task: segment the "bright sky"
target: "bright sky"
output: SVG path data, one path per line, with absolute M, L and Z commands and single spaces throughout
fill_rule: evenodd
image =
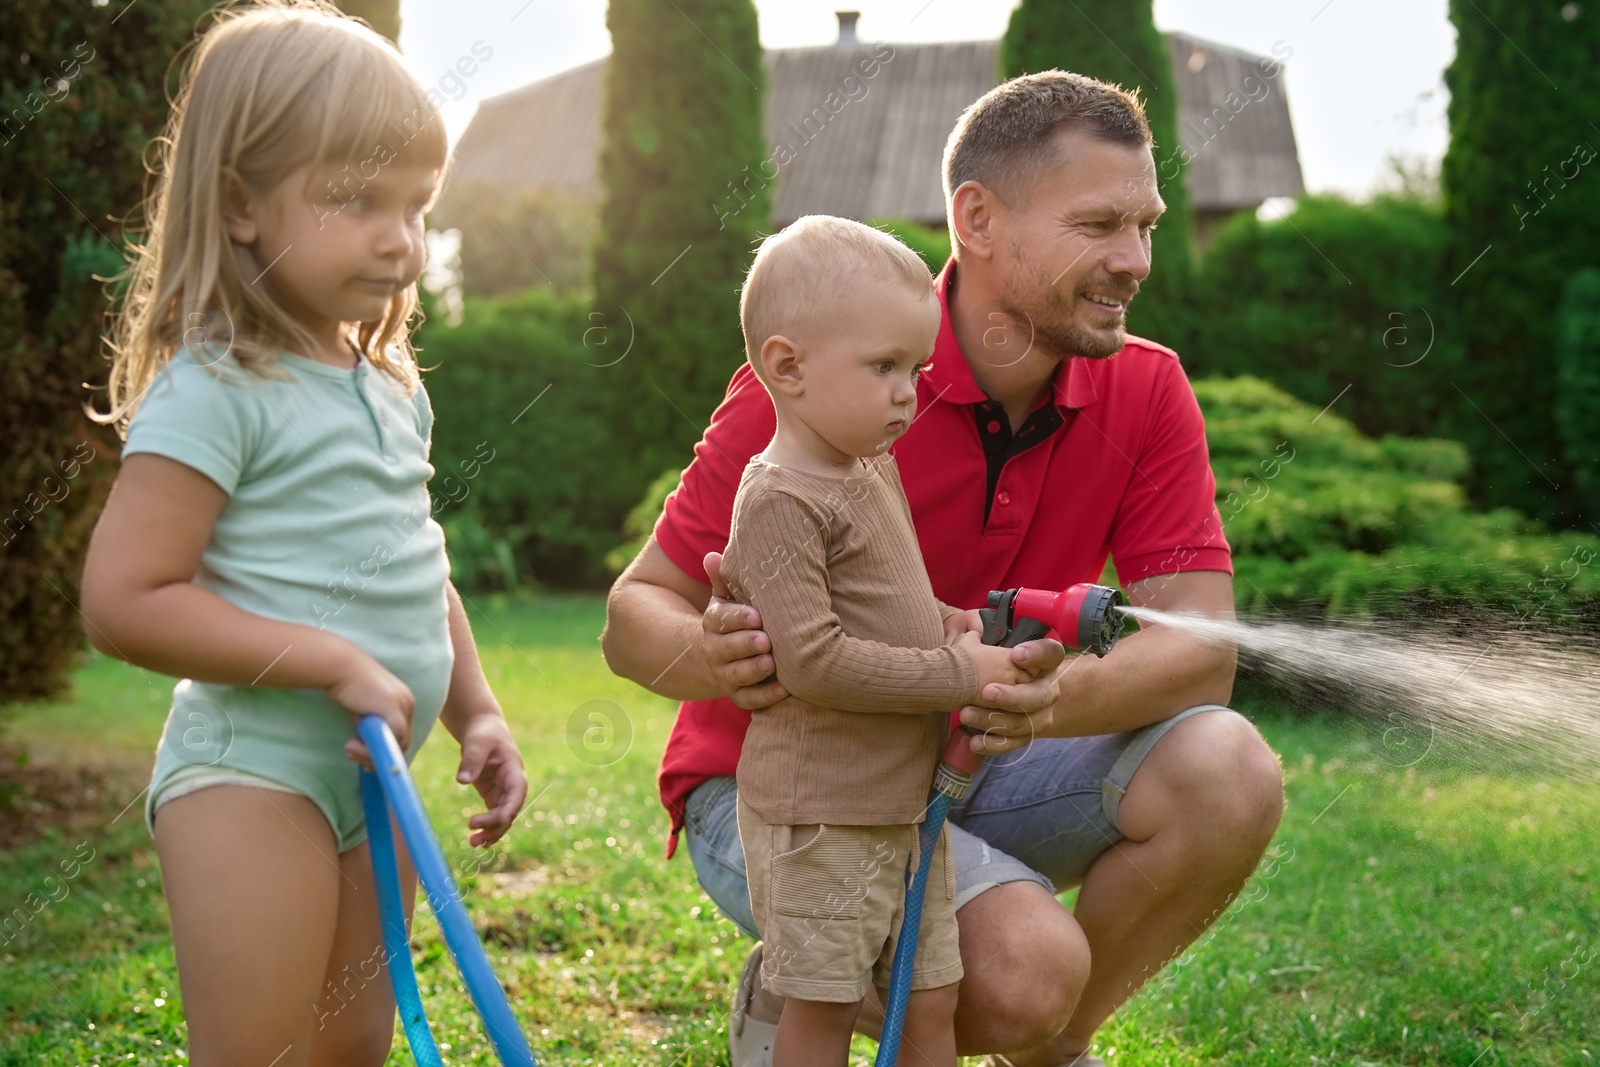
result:
M 1156 25 L 1267 55 L 1278 40 L 1293 50 L 1287 65 L 1288 99 L 1307 187 L 1313 191 L 1340 191 L 1360 198 L 1386 182 L 1391 155 L 1437 163 L 1447 144 L 1443 71 L 1453 55 L 1455 35 L 1442 0 L 1155 0 Z M 604 0 L 402 0 L 402 47 L 419 78 L 447 98 L 443 111 L 453 139 L 466 127 L 478 102 L 608 54 Z M 837 39 L 836 8 L 860 9 L 859 36 L 865 41 L 900 42 L 993 39 L 1002 33 L 1016 0 L 757 0 L 763 46 L 770 48 L 823 45 Z M 472 77 L 462 77 L 454 68 L 464 55 L 478 65 Z

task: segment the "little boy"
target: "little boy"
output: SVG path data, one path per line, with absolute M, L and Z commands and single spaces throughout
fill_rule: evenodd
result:
M 768 991 L 786 998 L 773 1048 L 774 1067 L 846 1065 L 853 1024 L 870 983 L 885 989 L 903 915 L 906 866 L 917 862 L 917 832 L 953 709 L 975 702 L 986 685 L 1028 681 L 1005 649 L 983 645 L 974 632 L 945 645 L 944 621 L 960 611 L 934 598 L 890 446 L 915 417 L 917 377 L 933 350 L 941 315 L 931 275 L 920 259 L 892 236 L 851 220 L 808 215 L 761 244 L 742 290 L 741 317 L 748 359 L 775 403 L 777 434 L 743 472 L 721 570 L 734 599 L 756 606 L 771 640 L 777 678 L 792 695 L 753 715 L 737 769 L 738 815 L 753 915 L 763 938 L 761 981 Z M 922 916 L 901 1061 L 955 1067 L 953 1017 L 960 964 L 946 832 L 935 850 Z

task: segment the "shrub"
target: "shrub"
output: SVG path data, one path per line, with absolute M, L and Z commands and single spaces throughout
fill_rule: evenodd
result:
M 562 294 L 575 292 L 587 286 L 594 225 L 594 205 L 564 190 L 538 187 L 508 192 L 494 186 L 475 184 L 463 188 L 449 187 L 429 220 L 436 227 L 456 228 L 461 232 L 460 259 L 462 293 L 465 298 L 509 295 L 532 287 L 547 286 Z
M 603 553 L 616 544 L 617 519 L 632 502 L 611 473 L 624 446 L 608 429 L 606 388 L 614 381 L 584 337 L 593 327 L 585 300 L 540 289 L 509 297 L 466 301 L 460 326 L 429 322 L 418 336 L 425 379 L 435 411 L 432 454 L 436 475 L 431 486 L 440 523 L 470 542 L 451 546 L 453 553 L 486 561 L 471 573 L 494 587 L 531 581 L 562 587 L 592 586 L 604 582 Z M 505 540 L 514 566 L 486 565 L 505 556 L 492 545 Z
M 892 234 L 920 256 L 935 276 L 943 269 L 951 255 L 951 242 L 948 230 L 926 227 L 909 220 L 892 218 L 876 218 L 865 220 L 870 224 Z
M 1266 222 L 1244 212 L 1224 224 L 1196 274 L 1192 347 L 1184 352 L 1185 363 L 1199 374 L 1250 375 L 1266 379 L 1319 408 L 1328 404 L 1366 433 L 1457 436 L 1456 412 L 1463 402 L 1451 384 L 1461 366 L 1459 331 L 1453 329 L 1441 266 L 1449 238 L 1439 208 L 1413 197 L 1384 195 L 1359 205 L 1335 196 L 1302 196 L 1290 216 Z
M 629 539 L 606 555 L 606 567 L 613 575 L 620 574 L 643 548 L 664 506 L 666 497 L 678 486 L 682 471 L 673 467 L 665 471 L 650 485 L 641 499 L 630 511 L 624 523 L 623 532 Z
M 1566 287 L 1558 319 L 1557 379 L 1558 383 L 1557 418 L 1566 457 L 1576 473 L 1583 512 L 1590 521 L 1600 520 L 1600 270 L 1591 267 L 1575 274 Z
M 1225 532 L 1234 550 L 1236 598 L 1241 611 L 1305 616 L 1338 615 L 1366 616 L 1448 612 L 1504 614 L 1564 623 L 1589 622 L 1600 602 L 1600 538 L 1576 533 L 1550 534 L 1539 521 L 1509 509 L 1472 513 L 1462 483 L 1469 466 L 1465 449 L 1454 441 L 1366 437 L 1333 412 L 1322 413 L 1258 378 L 1195 380 L 1194 389 L 1204 412 Z

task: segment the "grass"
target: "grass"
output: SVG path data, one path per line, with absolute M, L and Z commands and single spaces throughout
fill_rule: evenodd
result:
M 1600 860 L 1595 859 L 1600 796 L 1575 782 L 1443 764 L 1433 754 L 1403 768 L 1379 726 L 1246 706 L 1284 761 L 1290 806 L 1271 850 L 1235 907 L 1179 962 L 1146 987 L 1099 1035 L 1099 1051 L 1113 1067 L 1310 1064 L 1592 1065 L 1600 1054 Z M 484 601 L 470 605 L 487 672 L 517 733 L 537 799 L 502 843 L 485 855 L 465 847 L 464 822 L 477 794 L 454 783 L 455 745 L 441 728 L 418 758 L 413 772 L 470 909 L 542 1064 L 725 1065 L 725 1014 L 731 981 L 749 944 L 699 890 L 686 855 L 666 863 L 653 776 L 674 706 L 610 675 L 597 652 L 603 604 L 596 598 Z M 79 673 L 71 702 L 25 708 L 8 732 L 37 762 L 75 760 L 100 765 L 116 788 L 92 816 L 46 828 L 33 842 L 0 856 L 0 906 L 27 921 L 0 934 L 0 1064 L 184 1063 L 182 1011 L 158 869 L 139 803 L 117 815 L 143 788 L 165 713 L 171 681 L 96 655 Z M 420 986 L 448 1063 L 496 1063 L 426 907 L 420 907 L 413 941 Z M 390 1064 L 412 1062 L 399 1029 Z M 872 1042 L 857 1038 L 853 1061 L 870 1064 Z

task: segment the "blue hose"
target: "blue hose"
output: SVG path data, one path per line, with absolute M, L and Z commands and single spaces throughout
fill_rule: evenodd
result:
M 911 987 L 912 969 L 918 942 L 925 891 L 934 852 L 947 818 L 952 799 L 942 793 L 935 792 L 919 829 L 919 863 L 914 870 L 908 867 L 904 913 L 892 963 L 891 977 L 875 1067 L 894 1067 L 897 1060 Z
M 392 732 L 380 716 L 368 715 L 359 720 L 356 730 L 369 751 L 377 773 L 360 770 L 361 787 L 390 974 L 403 1027 L 419 1067 L 438 1067 L 443 1064 L 421 1005 L 400 898 L 397 863 L 385 802 L 392 810 L 446 942 L 502 1063 L 510 1067 L 537 1067 L 537 1062 L 513 1015 L 465 909 Z
M 442 1062 L 424 1011 L 410 955 L 409 937 L 401 904 L 396 855 L 383 793 L 375 775 L 361 769 L 362 798 L 374 871 L 386 957 L 401 1021 L 418 1067 L 442 1067 Z

